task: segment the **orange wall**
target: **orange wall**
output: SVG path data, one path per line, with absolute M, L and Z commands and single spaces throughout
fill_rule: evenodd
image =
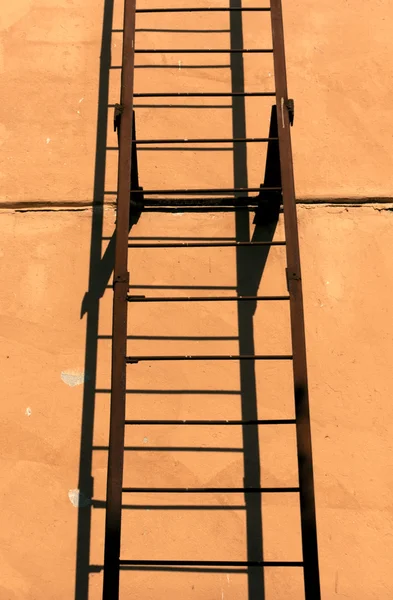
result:
M 3 379 L 1 410 L 0 600 L 83 599 L 87 565 L 102 565 L 109 394 L 105 392 L 110 384 L 111 289 L 111 262 L 106 251 L 115 224 L 114 197 L 102 193 L 116 188 L 116 152 L 104 149 L 117 143 L 110 110 L 106 136 L 106 104 L 118 101 L 119 70 L 112 70 L 106 95 L 107 68 L 102 67 L 99 97 L 100 54 L 104 63 L 110 46 L 101 47 L 103 5 L 86 0 L 17 0 L 0 11 L 0 69 L 6 84 L 0 93 L 1 117 L 0 256 L 0 357 Z M 319 544 L 323 599 L 388 600 L 393 596 L 391 488 L 392 453 L 390 417 L 393 386 L 390 363 L 393 348 L 390 293 L 393 285 L 391 252 L 390 103 L 389 86 L 392 38 L 388 33 L 390 6 L 387 2 L 304 2 L 284 2 L 290 96 L 295 98 L 296 111 L 293 141 L 304 286 Z M 210 509 L 171 511 L 154 509 L 152 497 L 127 498 L 127 503 L 151 507 L 125 512 L 123 555 L 146 558 L 246 559 L 244 498 L 218 495 L 181 499 L 185 503 L 214 506 Z M 127 485 L 241 486 L 243 475 L 241 430 L 134 427 L 127 435 L 126 444 L 139 449 L 126 454 L 125 481 Z M 207 364 L 179 367 L 137 365 L 129 371 L 129 390 L 184 390 L 176 395 L 129 393 L 129 418 L 241 418 L 240 395 L 211 392 L 240 390 L 239 365 L 222 365 L 218 371 Z M 208 305 L 145 306 L 130 311 L 129 336 L 228 337 L 224 340 L 129 340 L 129 353 L 237 353 L 239 324 L 234 304 Z M 198 249 L 181 253 L 141 251 L 129 255 L 132 285 L 236 286 L 236 255 L 230 248 L 208 252 Z M 145 188 L 225 186 L 234 184 L 233 152 L 139 153 L 140 182 Z M 127 572 L 122 579 L 123 596 L 149 600 L 163 598 L 247 600 L 245 574 L 178 574 Z M 139 109 L 137 113 L 138 137 L 231 137 L 232 110 Z M 210 67 L 224 60 L 216 57 L 203 69 L 185 69 L 201 59 L 189 55 L 177 69 L 137 69 L 136 88 L 163 91 L 172 89 L 230 91 L 230 69 Z M 297 560 L 301 557 L 297 498 L 267 498 L 262 505 L 265 560 Z M 234 237 L 234 215 L 197 216 L 145 213 L 132 231 L 135 236 Z M 262 482 L 267 485 L 297 485 L 293 430 L 260 431 Z M 294 412 L 289 372 L 259 365 L 256 374 L 259 418 L 290 418 Z M 272 305 L 259 307 L 253 319 L 256 352 L 290 352 L 287 309 Z M 302 600 L 300 572 L 266 571 L 266 600 Z M 260 294 L 285 293 L 284 254 L 278 248 L 269 254 L 259 287 Z M 266 58 L 245 60 L 245 80 L 250 89 L 270 89 L 272 69 Z M 248 102 L 246 135 L 265 136 L 268 130 L 270 103 Z M 247 171 L 236 175 L 256 187 L 262 182 L 265 155 L 252 146 L 248 154 Z M 202 34 L 200 38 L 179 34 L 177 44 L 229 45 L 225 34 Z M 245 46 L 269 42 L 258 20 L 248 19 Z M 140 33 L 139 46 L 175 44 L 169 35 Z M 89 600 L 101 598 L 102 574 L 98 567 L 89 576 Z M 185 21 L 173 20 L 173 27 L 207 27 L 206 20 Z M 119 65 L 120 34 L 113 34 L 112 65 Z M 78 514 L 80 531 L 78 592 L 75 596 Z M 113 28 L 121 28 L 121 1 L 115 1 Z M 226 19 L 210 16 L 209 27 L 228 27 Z M 305 204 L 312 199 L 338 201 L 342 206 Z M 140 28 L 172 25 L 145 18 Z M 78 483 L 82 429 L 84 475 Z M 142 57 L 139 64 L 165 63 L 160 57 Z M 245 260 L 243 273 L 252 275 L 253 262 Z M 154 290 L 138 288 L 135 292 L 152 296 Z M 373 199 L 371 206 L 358 206 L 361 199 Z M 155 501 L 175 505 L 177 497 Z M 281 218 L 275 238 L 284 235 Z M 185 393 L 203 388 L 207 394 Z M 82 553 L 90 542 L 89 556 Z
M 390 162 L 392 143 L 389 133 L 390 105 L 390 85 L 393 50 L 390 32 L 390 3 L 385 0 L 372 3 L 362 0 L 318 1 L 284 2 L 289 91 L 296 104 L 296 125 L 293 130 L 296 183 L 298 199 L 333 198 L 392 197 Z M 15 0 L 1 11 L 0 68 L 5 85 L 1 94 L 2 183 L 0 192 L 2 203 L 90 203 L 94 197 L 94 170 L 96 143 L 97 99 L 101 50 L 103 4 L 85 0 Z M 230 91 L 230 69 L 185 69 L 184 64 L 212 63 L 228 64 L 227 56 L 203 57 L 171 55 L 166 64 L 184 63 L 181 69 L 139 69 L 136 73 L 136 86 L 139 91 L 172 89 Z M 181 136 L 231 135 L 230 111 L 201 111 L 180 115 L 174 110 L 142 110 L 138 111 L 138 135 L 150 134 L 153 126 L 157 136 L 167 137 L 178 131 Z M 139 32 L 136 45 L 157 48 L 161 45 L 206 46 L 228 47 L 229 34 L 178 35 Z M 224 15 L 164 17 L 139 15 L 140 28 L 178 27 L 228 28 L 228 20 Z M 206 182 L 213 176 L 219 185 L 232 177 L 230 159 L 222 153 L 216 158 L 223 162 L 219 175 L 199 156 L 178 157 L 177 171 L 184 172 L 188 183 L 207 169 Z M 252 91 L 273 89 L 271 56 L 248 55 L 245 59 L 245 86 Z M 270 45 L 268 12 L 256 17 L 252 13 L 244 16 L 245 46 Z M 248 100 L 247 134 L 251 136 L 267 135 L 270 100 Z M 156 176 L 162 184 L 175 183 L 180 176 L 166 157 L 161 156 L 162 171 L 151 167 L 152 153 L 144 153 L 143 185 L 154 185 Z M 259 185 L 263 168 L 260 155 L 251 147 L 249 159 L 249 179 Z M 111 70 L 109 102 L 118 102 L 119 71 Z M 120 64 L 121 34 L 113 34 L 112 65 Z M 164 64 L 161 56 L 139 55 L 137 63 Z M 115 0 L 114 28 L 122 27 L 121 0 Z M 108 185 L 116 182 L 115 157 L 108 159 Z M 247 0 L 246 6 L 256 5 L 255 0 Z

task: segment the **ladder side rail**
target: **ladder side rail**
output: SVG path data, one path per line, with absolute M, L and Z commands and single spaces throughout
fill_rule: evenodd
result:
M 121 518 L 124 441 L 126 383 L 127 306 L 127 297 L 129 285 L 128 260 L 128 246 L 132 153 L 134 73 L 135 31 L 136 0 L 124 0 L 124 22 L 119 129 L 118 186 L 117 201 L 116 238 L 115 248 L 113 313 L 110 427 L 108 461 L 105 536 L 103 600 L 119 600 L 119 577 L 121 534 Z
M 282 7 L 281 0 L 271 0 L 271 14 L 278 130 L 286 245 L 288 290 L 290 295 L 290 312 L 293 359 L 293 369 L 298 459 L 298 470 L 300 493 L 300 500 L 305 596 L 306 600 L 320 600 L 320 585 L 316 520 L 310 418 L 307 367 L 304 317 L 300 263 L 300 257 L 291 140 L 290 131 L 292 106 L 288 98 Z

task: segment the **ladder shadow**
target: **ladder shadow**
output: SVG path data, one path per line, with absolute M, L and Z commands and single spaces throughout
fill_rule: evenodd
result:
M 256 212 L 253 231 L 251 232 L 249 214 L 243 211 L 235 213 L 235 228 L 237 241 L 272 241 L 275 233 L 279 217 L 281 199 L 273 196 L 264 198 L 261 193 L 261 202 Z M 236 248 L 237 295 L 253 296 L 257 295 L 269 253 L 269 246 L 255 249 L 251 255 L 249 248 Z M 245 494 L 247 542 L 247 561 L 264 561 L 263 535 L 262 500 L 260 495 Z M 244 487 L 261 487 L 261 474 L 259 432 L 258 425 L 243 426 L 244 472 Z M 255 361 L 240 361 L 240 386 L 242 413 L 242 420 L 258 420 L 257 382 Z M 257 303 L 238 303 L 239 355 L 255 355 L 254 323 L 253 321 Z M 234 188 L 248 188 L 248 167 L 247 144 L 234 144 L 233 153 Z M 278 143 L 270 141 L 267 151 L 264 186 L 281 186 Z M 232 105 L 232 129 L 234 138 L 246 138 L 246 105 L 244 97 L 233 96 Z M 248 600 L 265 600 L 264 568 L 247 568 Z M 231 54 L 232 93 L 245 93 L 244 61 L 242 54 Z M 230 13 L 230 40 L 231 48 L 244 48 L 242 12 L 236 10 Z M 276 107 L 272 106 L 269 137 L 277 136 Z M 242 0 L 230 0 L 230 8 L 242 8 Z
M 88 289 L 82 301 L 80 318 L 86 317 L 85 366 L 86 379 L 84 385 L 83 395 L 78 486 L 82 498 L 87 500 L 78 506 L 76 553 L 76 570 L 74 596 L 75 600 L 89 600 L 89 574 L 92 570 L 90 564 L 90 558 L 93 485 L 92 469 L 97 367 L 98 349 L 97 345 L 100 301 L 108 284 L 113 269 L 115 238 L 111 239 L 102 257 L 103 241 L 105 176 L 108 116 L 109 83 L 110 79 L 112 26 L 114 7 L 114 0 L 104 0 L 99 75 L 95 162 L 94 177 Z
M 100 63 L 94 185 L 88 289 L 81 303 L 81 318 L 86 317 L 85 373 L 89 376 L 84 384 L 83 398 L 78 486 L 82 497 L 93 499 L 92 461 L 94 449 L 93 438 L 95 412 L 96 384 L 99 332 L 98 328 L 100 301 L 109 285 L 114 263 L 115 235 L 111 237 L 103 254 L 103 241 L 105 178 L 108 115 L 109 81 L 111 62 L 111 43 L 114 0 L 105 0 L 104 6 Z M 90 564 L 92 508 L 105 508 L 92 500 L 78 507 L 75 591 L 75 600 L 89 600 L 89 574 L 101 569 Z M 237 294 L 242 295 L 256 295 L 268 255 L 268 250 L 258 248 L 251 262 L 249 250 L 245 248 L 238 248 L 236 261 L 237 271 Z M 258 561 L 263 559 L 261 502 L 257 494 L 246 494 L 245 506 L 247 529 L 247 560 Z M 259 463 L 259 450 L 258 427 L 249 426 L 243 428 L 244 484 L 248 487 L 260 487 L 261 467 Z M 244 420 L 257 419 L 256 377 L 254 361 L 240 361 L 240 373 L 242 416 Z M 235 213 L 237 241 L 270 241 L 273 237 L 277 221 L 257 225 L 250 236 L 249 213 L 246 209 Z M 256 305 L 248 303 L 239 303 L 238 313 L 240 354 L 254 354 L 253 318 Z M 231 109 L 233 122 L 233 137 L 245 137 L 245 104 L 243 98 L 234 98 L 232 104 L 212 107 L 208 105 L 161 105 L 173 108 L 220 108 Z M 235 187 L 247 187 L 247 150 L 245 144 L 236 144 L 234 150 L 234 171 Z M 249 600 L 264 600 L 263 569 L 250 567 L 247 571 Z M 232 92 L 244 91 L 244 74 L 241 56 L 231 55 Z M 242 44 L 241 16 L 233 12 L 230 16 L 231 22 L 231 44 L 234 49 Z M 231 6 L 239 6 L 240 0 L 231 0 Z M 209 393 L 221 393 L 217 390 Z
M 107 140 L 108 110 L 113 110 L 113 106 L 109 102 L 109 87 L 111 63 L 111 49 L 114 0 L 104 0 L 99 77 L 94 180 L 88 287 L 81 304 L 81 318 L 86 318 L 86 332 L 84 370 L 88 376 L 84 384 L 81 424 L 79 469 L 77 486 L 80 492 L 81 501 L 78 509 L 76 551 L 76 566 L 74 600 L 89 600 L 89 574 L 102 571 L 102 566 L 90 565 L 92 511 L 95 506 L 93 495 L 92 461 L 94 448 L 93 439 L 96 394 L 101 391 L 96 389 L 99 332 L 98 328 L 100 300 L 108 287 L 113 271 L 115 247 L 115 234 L 110 238 L 103 255 L 103 243 L 105 239 L 103 235 L 105 186 L 105 171 L 107 156 Z M 207 109 L 210 107 L 197 105 L 197 108 Z M 177 108 L 188 108 L 190 106 L 182 105 Z M 172 107 L 172 105 L 162 105 L 162 107 Z

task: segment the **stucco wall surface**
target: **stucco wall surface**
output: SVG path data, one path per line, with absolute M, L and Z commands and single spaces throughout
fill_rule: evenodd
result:
M 114 208 L 116 181 L 117 150 L 110 105 L 119 100 L 121 37 L 122 15 L 122 0 L 110 2 L 78 0 L 16 0 L 0 8 L 0 224 L 0 356 L 2 380 L 0 455 L 0 600 L 97 599 L 101 596 L 109 406 Z M 296 114 L 292 132 L 297 200 L 345 200 L 354 205 L 337 207 L 299 204 L 299 216 L 307 337 L 321 579 L 324 600 L 387 600 L 393 597 L 392 552 L 392 375 L 391 292 L 392 288 L 391 205 L 378 203 L 392 198 L 390 117 L 392 65 L 391 6 L 387 1 L 283 0 L 290 97 L 295 98 Z M 290 366 L 258 363 L 255 372 L 240 372 L 238 363 L 202 363 L 178 365 L 141 364 L 129 366 L 127 412 L 130 419 L 240 419 L 251 388 L 241 389 L 255 377 L 258 418 L 292 418 L 293 408 Z M 219 494 L 179 497 L 128 496 L 125 502 L 123 557 L 219 560 L 244 560 L 259 532 L 247 532 L 244 496 Z M 243 486 L 245 441 L 239 427 L 187 428 L 140 426 L 126 432 L 125 484 L 132 486 Z M 234 249 L 130 252 L 131 283 L 136 294 L 179 294 L 234 295 L 238 283 L 252 293 L 286 294 L 284 252 L 277 247 L 255 259 L 245 252 L 237 262 Z M 250 333 L 241 328 L 235 302 L 130 306 L 129 354 L 238 353 L 240 343 L 250 346 Z M 250 143 L 244 165 L 228 143 L 201 153 L 199 144 L 185 152 L 139 151 L 140 183 L 147 189 L 258 185 L 263 181 L 265 149 Z M 249 137 L 268 135 L 271 100 L 247 99 L 245 123 L 235 122 L 230 101 L 202 99 L 185 108 L 159 107 L 160 101 L 137 101 L 136 112 L 138 139 L 185 137 L 232 137 L 234 124 Z M 230 92 L 240 82 L 233 77 L 227 55 L 137 55 L 136 91 Z M 122 597 L 247 600 L 246 574 L 131 572 L 122 574 Z M 136 47 L 230 47 L 229 19 L 223 15 L 158 17 L 139 17 Z M 262 498 L 264 556 L 268 560 L 300 560 L 299 505 L 295 494 Z M 133 237 L 235 237 L 234 215 L 145 214 L 132 229 Z M 261 484 L 297 486 L 294 429 L 290 427 L 259 428 Z M 256 353 L 290 353 L 287 306 L 266 302 L 240 319 L 253 327 Z M 303 600 L 299 570 L 266 570 L 266 600 Z M 251 91 L 275 89 L 271 57 L 249 54 L 244 59 L 244 87 Z M 268 15 L 244 16 L 244 47 L 270 47 Z M 361 199 L 375 199 L 375 205 L 354 207 Z M 192 5 L 191 0 L 173 0 L 173 6 Z M 283 238 L 282 217 L 275 238 Z M 194 29 L 197 33 L 154 30 Z M 258 0 L 244 0 L 244 6 L 256 6 Z M 253 232 L 253 225 L 243 220 L 242 227 Z M 140 6 L 151 6 L 151 0 L 138 0 Z M 167 6 L 167 0 L 155 0 L 155 6 Z
M 101 201 L 93 187 L 96 138 L 97 103 L 101 53 L 101 69 L 107 69 L 110 63 L 101 49 L 103 3 L 89 0 L 17 0 L 2 7 L 0 22 L 0 69 L 2 80 L 0 129 L 1 149 L 1 203 L 86 203 Z M 307 0 L 283 1 L 290 96 L 295 99 L 296 113 L 293 134 L 296 182 L 298 198 L 327 198 L 392 197 L 390 158 L 392 152 L 392 136 L 389 132 L 392 74 L 391 4 L 387 1 L 340 0 L 336 2 Z M 228 55 L 138 55 L 136 77 L 136 91 L 231 91 L 231 73 Z M 181 15 L 138 15 L 137 48 L 213 47 L 226 48 L 230 47 L 229 18 L 221 14 Z M 186 179 L 189 186 L 200 180 L 200 171 L 205 171 L 206 184 L 213 179 L 216 187 L 231 185 L 232 171 L 228 162 L 231 153 L 176 153 L 176 167 L 171 153 L 160 153 L 160 168 L 154 168 L 158 153 L 144 152 L 141 164 L 142 185 L 147 188 L 170 187 Z M 182 111 L 168 109 L 140 108 L 137 115 L 139 137 L 232 137 L 230 109 Z M 245 88 L 250 91 L 269 91 L 275 89 L 271 55 L 250 55 L 244 57 Z M 271 47 L 269 13 L 252 14 L 244 14 L 244 47 Z M 268 135 L 269 99 L 247 99 L 247 136 L 254 137 Z M 263 153 L 249 148 L 249 177 L 251 185 L 260 185 L 263 171 Z M 119 71 L 112 68 L 110 76 L 110 104 L 118 101 Z M 112 41 L 112 66 L 120 65 L 121 33 L 114 33 Z M 114 28 L 122 28 L 121 0 L 114 0 Z M 116 155 L 108 161 L 108 187 L 115 182 Z M 164 29 L 201 29 L 199 34 L 154 31 Z M 173 6 L 190 6 L 190 1 L 178 0 Z M 256 0 L 244 0 L 244 6 L 257 6 Z M 138 6 L 152 6 L 147 0 L 140 0 Z M 207 29 L 221 30 L 221 33 L 202 33 Z M 215 0 L 215 5 L 228 6 L 223 0 Z M 157 0 L 155 6 L 167 6 L 166 2 Z M 116 145 L 114 135 L 108 145 Z M 163 67 L 146 69 L 146 65 Z
M 90 598 L 100 598 L 102 580 L 103 537 L 110 370 L 111 289 L 102 290 L 108 270 L 97 255 L 92 261 L 98 277 L 88 294 L 91 212 L 3 213 L 0 221 L 2 244 L 1 277 L 4 282 L 0 295 L 2 397 L 0 455 L 1 469 L 0 597 L 8 600 L 65 599 L 74 598 L 79 464 L 82 417 L 84 413 L 84 462 L 92 458 L 92 484 L 79 489 L 80 518 L 92 517 L 90 565 L 97 565 L 90 576 Z M 391 320 L 392 258 L 386 251 L 391 235 L 391 212 L 368 208 L 299 208 L 309 366 L 319 545 L 323 599 L 388 600 L 393 594 L 391 564 L 393 524 L 391 508 L 392 438 L 391 434 L 393 381 L 390 366 L 393 342 L 388 324 Z M 217 494 L 182 498 L 129 495 L 125 502 L 135 509 L 125 510 L 122 557 L 239 560 L 246 558 L 244 497 Z M 140 426 L 129 429 L 126 439 L 125 486 L 242 486 L 242 433 L 238 427 L 193 428 Z M 153 418 L 240 419 L 239 364 L 202 364 L 143 364 L 128 366 L 127 417 L 134 419 Z M 233 304 L 133 305 L 130 315 L 129 354 L 228 353 L 238 350 L 239 326 Z M 136 293 L 166 295 L 165 285 L 190 285 L 196 288 L 183 294 L 199 295 L 201 285 L 236 286 L 235 255 L 233 249 L 218 249 L 208 255 L 203 249 L 159 252 L 152 261 L 152 250 L 130 250 L 131 281 Z M 122 576 L 122 593 L 146 600 L 159 597 L 247 599 L 246 577 L 241 574 L 182 574 L 127 572 Z M 298 560 L 301 554 L 297 497 L 290 494 L 284 498 L 273 495 L 263 500 L 265 559 Z M 173 236 L 194 237 L 201 235 L 229 237 L 234 236 L 234 216 L 145 215 L 132 231 L 135 238 Z M 294 430 L 289 426 L 260 429 L 261 476 L 263 485 L 297 485 Z M 294 414 L 289 366 L 257 364 L 258 418 L 290 418 Z M 256 352 L 288 352 L 287 307 L 261 303 L 253 318 Z M 266 570 L 266 600 L 302 597 L 300 572 Z M 285 294 L 283 249 L 277 248 L 268 255 L 258 292 Z M 113 234 L 114 212 L 107 209 L 103 215 L 103 237 Z M 159 510 L 154 504 L 173 505 L 198 505 L 200 509 Z M 102 293 L 98 321 L 93 306 Z M 283 235 L 281 219 L 275 237 Z M 161 286 L 162 290 L 150 291 L 148 285 Z M 89 332 L 86 356 L 86 318 Z M 27 255 L 30 260 L 14 260 Z

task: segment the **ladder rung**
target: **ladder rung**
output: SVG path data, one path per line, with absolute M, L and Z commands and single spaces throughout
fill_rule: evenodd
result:
M 176 395 L 185 395 L 183 396 L 192 395 L 235 395 L 240 396 L 242 391 L 234 390 L 219 390 L 197 389 L 188 390 L 180 389 L 168 389 L 162 390 L 158 389 L 137 389 L 126 389 L 126 394 L 151 395 L 163 395 L 167 396 Z M 104 394 L 109 394 L 112 390 L 109 388 L 96 388 L 95 391 L 97 393 Z
M 207 493 L 211 493 L 215 494 L 222 493 L 233 493 L 237 494 L 250 493 L 299 493 L 299 487 L 270 487 L 248 488 L 223 488 L 225 487 L 211 488 L 151 488 L 129 487 L 125 487 L 121 489 L 123 493 L 188 493 L 192 494 Z
M 219 203 L 221 204 L 214 203 L 205 205 L 197 204 L 193 204 L 190 202 L 183 204 L 168 203 L 160 202 L 162 203 L 145 205 L 141 210 L 145 213 L 159 213 L 182 214 L 186 213 L 203 214 L 209 212 L 210 214 L 219 213 L 234 213 L 247 212 L 251 214 L 255 212 L 255 205 L 251 203 L 250 205 L 236 205 L 225 203 Z
M 165 92 L 163 93 L 135 93 L 134 98 L 156 98 L 177 97 L 181 98 L 186 97 L 199 97 L 197 98 L 206 97 L 275 97 L 277 92 L 221 92 L 223 93 L 215 92 Z M 224 107 L 227 108 L 233 108 L 229 105 Z M 193 105 L 189 105 L 189 108 L 193 108 Z M 218 104 L 216 108 L 222 108 Z M 113 105 L 109 105 L 109 107 L 113 107 Z
M 164 290 L 236 290 L 236 286 L 205 286 L 199 285 L 201 286 L 195 285 L 196 286 L 188 285 L 181 286 L 177 285 L 155 285 L 142 284 L 138 285 L 130 285 L 128 289 L 152 289 L 156 290 L 160 289 Z
M 243 193 L 256 192 L 260 193 L 267 192 L 282 192 L 282 187 L 260 187 L 258 188 L 227 188 L 219 189 L 215 188 L 207 189 L 180 189 L 156 190 L 134 189 L 130 190 L 130 194 L 143 194 L 143 196 L 154 195 L 203 195 L 226 195 L 238 193 Z M 201 200 L 206 203 L 211 200 L 218 201 L 232 202 L 234 201 L 238 202 L 242 201 L 251 202 L 258 202 L 260 201 L 259 197 L 246 197 L 210 199 L 209 198 Z M 112 196 L 117 196 L 117 190 L 105 190 L 103 195 Z M 193 201 L 198 201 L 194 197 Z M 151 200 L 155 201 L 156 199 Z
M 154 355 L 152 356 L 146 356 L 126 357 L 126 363 L 131 364 L 135 364 L 139 362 L 162 361 L 185 361 L 189 360 L 193 361 L 200 360 L 292 360 L 292 355 L 190 355 L 181 355 L 177 356 L 169 355 L 168 356 L 164 355 L 160 356 Z
M 184 144 L 199 143 L 201 144 L 210 143 L 214 144 L 219 143 L 259 143 L 273 141 L 278 141 L 278 137 L 266 138 L 200 138 L 167 139 L 135 140 L 131 143 L 138 145 L 169 144 Z
M 181 69 L 229 69 L 231 68 L 229 64 L 223 64 L 201 65 L 197 65 L 185 64 L 181 63 Z M 140 65 L 135 65 L 135 69 L 174 69 L 178 70 L 180 65 L 176 64 L 154 64 L 156 65 L 148 64 L 138 64 Z M 109 67 L 110 70 L 121 70 L 123 66 L 114 64 Z
M 290 296 L 236 296 L 232 297 L 228 296 L 214 297 L 210 296 L 204 297 L 154 297 L 136 296 L 128 295 L 126 299 L 130 302 L 203 302 L 216 301 L 220 302 L 225 301 L 286 301 L 290 300 Z
M 225 566 L 232 567 L 303 567 L 303 561 L 204 561 L 154 560 L 134 560 L 120 559 L 119 562 L 120 567 L 125 566 L 181 566 L 188 567 L 186 566 L 215 567 Z
M 223 426 L 264 425 L 279 425 L 296 424 L 296 419 L 264 419 L 262 420 L 126 420 L 124 425 L 174 425 L 209 426 L 218 425 Z
M 153 28 L 144 26 L 146 27 L 139 27 L 135 29 L 136 33 L 175 33 L 183 34 L 187 33 L 204 34 L 218 34 L 229 33 L 232 31 L 229 29 L 210 29 L 181 28 L 183 29 L 175 28 L 167 28 L 159 27 L 161 28 L 153 27 Z
M 172 236 L 174 237 L 167 236 L 163 237 L 159 236 L 132 236 L 132 239 L 135 240 L 147 242 L 147 241 L 158 240 L 171 242 L 176 241 L 200 242 L 223 241 L 236 241 L 236 237 L 221 237 L 217 236 L 203 237 L 199 236 L 195 237 L 187 236 Z M 113 238 L 109 237 L 106 237 L 104 236 L 100 238 L 103 240 L 109 240 Z
M 230 212 L 243 211 L 254 212 L 259 205 L 260 201 L 250 197 L 246 198 L 229 199 L 225 198 L 206 198 L 188 199 L 184 198 L 172 199 L 158 198 L 149 200 L 149 199 L 144 200 L 142 204 L 135 204 L 135 208 L 143 212 L 193 212 L 200 213 L 207 212 L 211 213 L 218 212 Z
M 223 188 L 219 189 L 215 188 L 194 189 L 186 188 L 188 189 L 148 190 L 131 190 L 131 193 L 143 193 L 144 196 L 149 195 L 215 195 L 256 192 L 260 193 L 267 192 L 281 192 L 283 188 L 275 186 L 273 187 L 262 186 L 260 187 L 236 188 Z M 117 191 L 106 191 L 105 195 L 117 195 Z
M 178 336 L 136 335 L 131 335 L 126 338 L 129 339 L 135 340 L 154 341 L 195 341 L 199 342 L 204 341 L 239 341 L 239 336 Z M 107 340 L 112 339 L 113 335 L 106 335 L 104 334 L 96 336 L 98 340 Z
M 179 8 L 144 8 L 136 9 L 136 13 L 172 13 L 195 12 L 270 12 L 270 7 L 229 7 L 201 7 Z M 121 29 L 116 31 L 122 31 Z
M 125 446 L 124 451 L 151 452 L 192 452 L 223 453 L 243 453 L 245 449 L 241 448 L 216 447 L 184 446 L 149 446 L 143 445 L 145 446 Z M 108 451 L 110 447 L 106 446 L 93 446 L 92 451 Z
M 228 110 L 232 110 L 232 106 L 230 104 L 226 105 L 220 104 L 179 104 L 175 103 L 161 104 L 141 104 L 143 103 L 135 104 L 133 105 L 135 110 L 137 108 L 162 109 L 172 109 L 179 110 L 184 109 L 189 110 L 190 108 L 195 109 L 201 109 L 205 110 L 207 109 L 216 110 L 220 110 L 224 109 Z
M 180 139 L 167 139 L 133 140 L 132 143 L 137 145 L 172 144 L 205 144 L 210 143 L 214 144 L 221 143 L 262 143 L 272 141 L 278 141 L 278 138 L 271 137 L 273 138 L 230 138 L 214 139 L 210 138 L 186 139 L 188 138 Z M 119 150 L 118 146 L 110 146 L 105 148 L 108 151 L 117 151 Z M 222 148 L 225 150 L 228 148 Z
M 258 241 L 254 242 L 250 241 L 251 242 L 211 242 L 207 243 L 197 242 L 178 242 L 157 244 L 151 243 L 141 243 L 137 244 L 129 243 L 128 248 L 201 248 L 205 247 L 209 248 L 214 247 L 250 247 L 257 246 L 255 247 L 266 246 L 286 246 L 286 241 Z
M 177 54 L 181 53 L 194 54 L 212 54 L 210 53 L 219 54 L 231 54 L 242 53 L 240 54 L 249 53 L 273 53 L 273 49 L 219 49 L 213 48 L 215 49 L 136 49 L 134 53 L 139 54 Z
M 247 509 L 246 505 L 241 504 L 233 505 L 223 504 L 225 505 L 207 504 L 203 505 L 189 504 L 145 504 L 147 503 L 139 504 L 128 504 L 122 504 L 122 510 L 140 510 L 147 511 L 145 510 L 162 511 L 170 510 L 187 511 L 227 511 L 231 510 L 236 511 L 246 511 Z M 91 504 L 94 509 L 106 509 L 106 502 L 92 499 Z

